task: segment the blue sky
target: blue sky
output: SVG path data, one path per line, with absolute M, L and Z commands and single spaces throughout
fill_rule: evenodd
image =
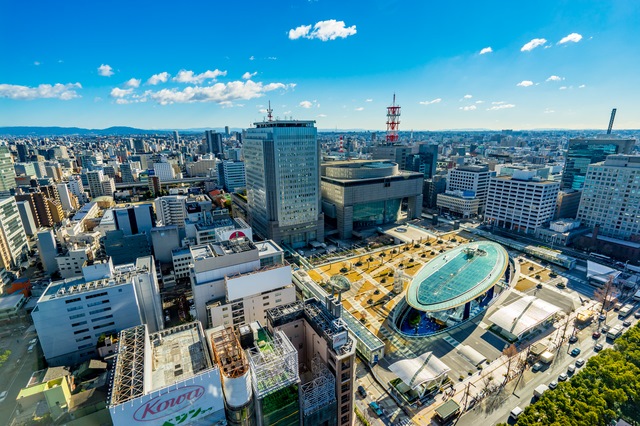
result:
M 606 128 L 611 108 L 617 107 L 616 128 L 640 128 L 640 3 L 636 0 L 562 0 L 527 2 L 501 1 L 332 1 L 220 2 L 109 1 L 20 2 L 0 0 L 0 44 L 3 53 L 0 65 L 0 125 L 54 125 L 98 128 L 123 125 L 154 129 L 231 126 L 244 127 L 263 119 L 269 99 L 276 116 L 316 120 L 319 128 L 385 129 L 386 109 L 394 93 L 402 109 L 400 130 L 433 130 L 466 128 L 515 129 L 556 128 Z

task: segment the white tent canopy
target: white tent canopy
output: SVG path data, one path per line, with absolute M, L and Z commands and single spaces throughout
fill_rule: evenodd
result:
M 407 385 L 414 390 L 424 383 L 437 380 L 450 371 L 450 368 L 439 359 L 431 352 L 426 352 L 417 357 L 398 361 L 388 367 L 395 374 Z
M 617 270 L 588 260 L 587 263 L 587 278 L 593 280 L 598 281 L 602 283 L 606 283 L 610 276 L 616 278 L 621 272 Z
M 515 336 L 519 337 L 528 331 L 541 324 L 561 310 L 561 308 L 533 296 L 525 296 L 510 304 L 501 308 L 489 317 L 488 320 L 497 326 Z

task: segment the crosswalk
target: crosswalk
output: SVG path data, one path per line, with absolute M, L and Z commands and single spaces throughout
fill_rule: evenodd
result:
M 449 335 L 445 335 L 442 339 L 446 341 L 448 343 L 455 348 L 456 347 L 461 343 Z
M 561 273 L 557 273 L 557 275 L 561 276 L 570 280 L 578 282 L 584 284 L 588 284 L 588 281 L 580 278 L 575 277 L 575 276 L 560 272 Z

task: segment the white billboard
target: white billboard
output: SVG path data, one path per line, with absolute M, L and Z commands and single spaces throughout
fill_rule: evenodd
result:
M 279 288 L 292 284 L 292 275 L 290 265 L 286 265 L 252 273 L 243 274 L 236 277 L 226 277 L 227 297 L 228 301 L 231 301 L 273 290 Z
M 213 424 L 225 418 L 223 396 L 220 379 L 219 370 L 215 368 L 204 372 L 191 378 L 167 387 L 162 388 L 137 398 L 109 408 L 114 426 L 136 425 L 163 426 L 199 424 Z

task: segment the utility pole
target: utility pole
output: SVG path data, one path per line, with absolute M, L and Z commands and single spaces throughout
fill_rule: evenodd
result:
M 473 386 L 475 389 L 475 385 L 472 384 L 471 381 L 469 381 L 466 388 L 465 394 L 465 398 L 463 406 L 464 406 L 464 411 L 466 411 L 467 407 L 468 398 L 470 394 L 470 386 Z

